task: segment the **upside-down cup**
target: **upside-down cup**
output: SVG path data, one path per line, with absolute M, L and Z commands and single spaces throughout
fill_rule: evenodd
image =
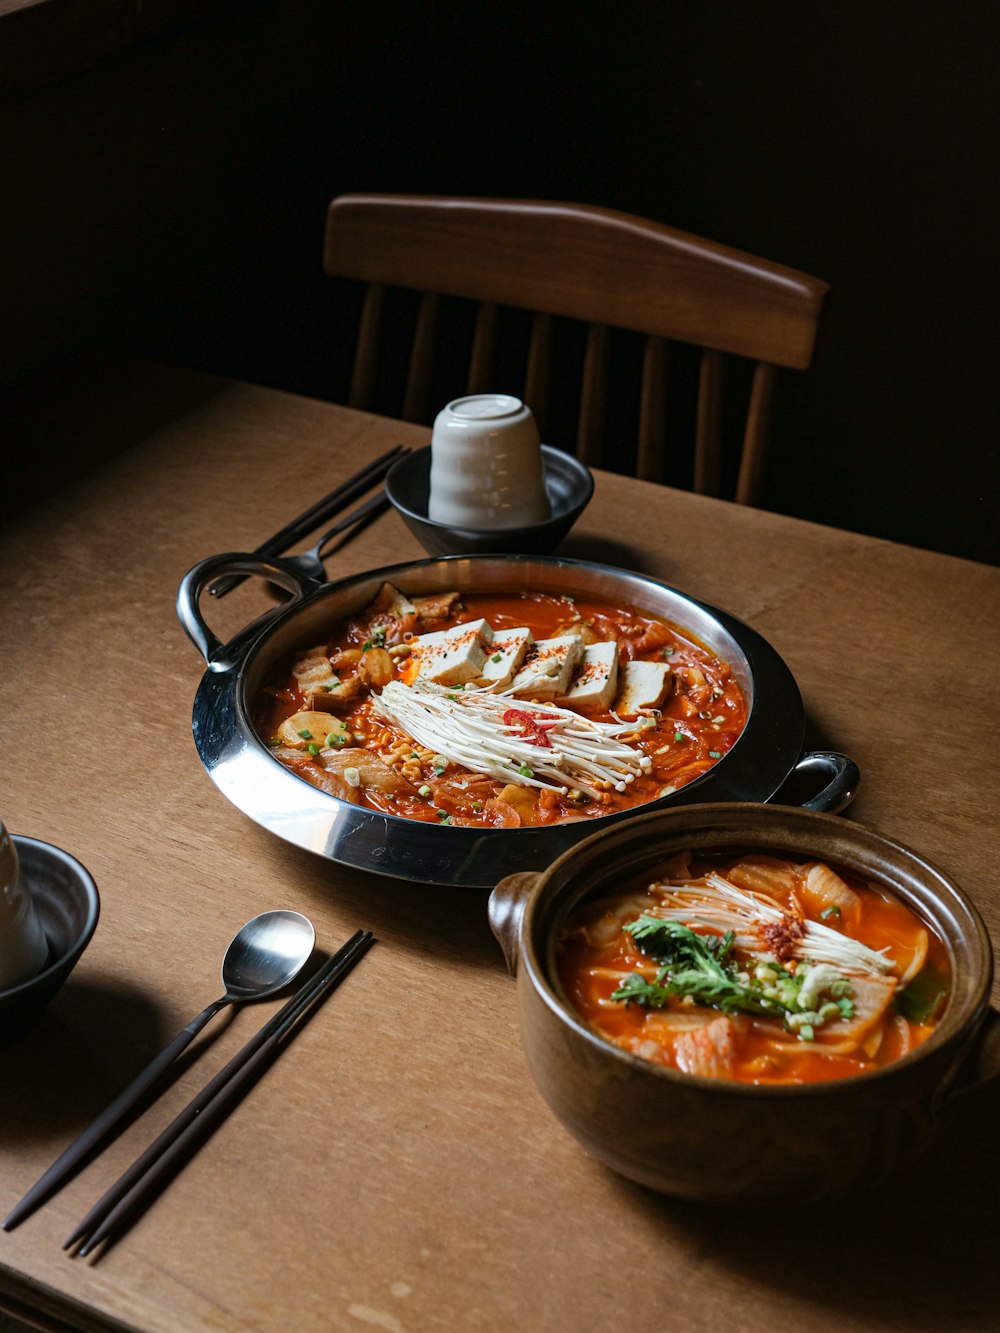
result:
M 490 922 L 516 979 L 520 1033 L 529 1071 L 548 1106 L 588 1152 L 619 1174 L 662 1193 L 703 1203 L 747 1208 L 798 1206 L 843 1196 L 860 1185 L 878 1183 L 927 1150 L 947 1109 L 958 1096 L 1000 1074 L 1000 1017 L 989 1005 L 993 958 L 989 938 L 975 907 L 951 879 L 915 852 L 837 816 L 784 806 L 724 803 L 653 812 L 596 833 L 564 854 L 542 873 L 514 873 L 498 883 L 489 900 Z M 580 904 L 656 878 L 668 856 L 686 849 L 700 854 L 760 852 L 796 861 L 824 860 L 882 885 L 925 921 L 945 943 L 953 986 L 936 1028 L 921 1045 L 881 1069 L 827 1082 L 757 1085 L 690 1074 L 645 1060 L 605 1040 L 576 1012 L 559 985 L 556 948 L 562 926 Z
M 428 516 L 432 521 L 460 529 L 485 530 L 521 529 L 542 523 L 551 518 L 538 428 L 530 409 L 519 399 L 507 394 L 476 394 L 449 402 L 436 417 L 432 435 Z

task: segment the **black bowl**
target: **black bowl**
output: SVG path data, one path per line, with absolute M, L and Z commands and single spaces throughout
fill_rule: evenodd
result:
M 402 458 L 391 468 L 384 486 L 389 499 L 426 551 L 433 556 L 463 554 L 550 554 L 564 538 L 591 499 L 595 483 L 589 469 L 574 457 L 554 447 L 542 444 L 541 448 L 546 489 L 552 516 L 543 522 L 521 528 L 487 530 L 459 528 L 431 520 L 428 516 L 430 481 L 431 447 L 424 448 Z
M 31 838 L 12 836 L 22 871 L 49 945 L 48 959 L 41 972 L 16 986 L 0 991 L 0 1043 L 11 1041 L 32 1024 L 65 981 L 93 935 L 99 917 L 99 895 L 93 878 L 77 860 L 59 848 Z

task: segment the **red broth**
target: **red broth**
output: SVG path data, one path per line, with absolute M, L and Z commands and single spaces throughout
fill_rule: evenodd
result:
M 406 629 L 374 605 L 358 617 L 333 624 L 326 642 L 312 646 L 318 669 L 335 671 L 337 697 L 321 696 L 319 706 L 329 712 L 331 733 L 315 714 L 317 694 L 308 695 L 290 660 L 263 691 L 254 716 L 258 732 L 282 762 L 309 782 L 353 803 L 423 821 L 464 826 L 538 826 L 569 819 L 592 818 L 639 805 L 684 786 L 719 761 L 733 746 L 746 723 L 746 702 L 729 666 L 679 628 L 630 606 L 615 607 L 589 600 L 537 592 L 463 595 L 446 613 Z M 411 685 L 415 672 L 414 655 L 406 650 L 414 634 L 447 629 L 484 618 L 498 635 L 522 626 L 530 629 L 536 641 L 581 629 L 591 641 L 616 643 L 619 665 L 632 661 L 668 663 L 670 689 L 660 708 L 644 710 L 625 740 L 638 754 L 648 757 L 649 767 L 620 792 L 609 785 L 590 793 L 574 788 L 561 792 L 501 779 L 454 762 L 441 763 L 441 752 L 416 742 L 403 726 L 380 715 L 374 701 L 390 678 Z M 611 710 L 585 711 L 593 722 L 613 723 Z M 374 681 L 363 682 L 363 658 L 375 660 Z M 310 712 L 305 724 L 291 732 L 287 722 Z M 351 778 L 360 779 L 349 788 L 341 778 L 347 760 Z M 523 732 L 528 739 L 539 734 L 525 721 Z M 509 700 L 515 714 L 522 704 Z
M 660 881 L 627 894 L 586 904 L 567 924 L 558 945 L 558 975 L 564 992 L 578 1013 L 606 1040 L 652 1062 L 699 1075 L 758 1085 L 809 1083 L 846 1078 L 881 1068 L 922 1044 L 933 1031 L 950 989 L 950 970 L 945 944 L 908 908 L 880 885 L 820 862 L 794 863 L 753 854 L 723 860 L 675 858 Z M 728 989 L 721 983 L 713 999 L 700 981 L 692 981 L 685 956 L 665 962 L 655 946 L 657 925 L 642 939 L 625 928 L 645 916 L 672 920 L 716 948 L 727 924 L 738 936 L 722 964 L 753 1007 L 770 992 L 778 992 L 774 1015 L 727 1006 Z M 812 952 L 828 951 L 843 985 L 830 982 L 808 1008 L 831 1011 L 816 1024 L 778 1006 L 806 994 L 807 976 L 818 964 L 803 955 L 807 939 Z M 859 964 L 870 961 L 848 941 L 880 954 L 886 966 L 876 974 Z M 719 878 L 737 889 L 738 912 L 715 892 Z M 839 937 L 831 940 L 811 927 L 820 926 Z

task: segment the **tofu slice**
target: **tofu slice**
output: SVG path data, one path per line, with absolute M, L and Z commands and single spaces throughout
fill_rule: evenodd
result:
M 495 634 L 490 650 L 486 658 L 482 672 L 477 682 L 483 688 L 492 692 L 504 690 L 510 684 L 534 641 L 531 630 L 527 628 L 517 628 Z
M 622 666 L 619 673 L 619 690 L 613 711 L 626 718 L 636 717 L 642 710 L 658 708 L 666 697 L 673 678 L 668 664 L 663 662 L 629 661 Z
M 571 634 L 537 641 L 533 652 L 511 683 L 510 692 L 520 698 L 557 699 L 565 694 L 575 673 L 583 658 L 583 645 L 576 635 Z
M 480 618 L 444 631 L 436 631 L 410 640 L 412 650 L 418 657 L 418 677 L 443 686 L 458 685 L 480 678 L 494 637 L 492 629 L 485 619 Z
M 591 644 L 584 647 L 583 660 L 574 677 L 570 689 L 558 702 L 572 708 L 587 710 L 607 710 L 616 696 L 618 681 L 618 646 L 616 640 Z

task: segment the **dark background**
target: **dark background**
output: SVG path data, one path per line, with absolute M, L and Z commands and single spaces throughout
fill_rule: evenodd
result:
M 814 368 L 781 374 L 764 504 L 776 510 L 970 558 L 1000 563 L 1000 469 L 994 377 L 996 287 L 997 7 L 993 3 L 850 2 L 499 4 L 261 0 L 223 5 L 195 23 L 196 5 L 178 5 L 179 18 L 94 52 L 67 42 L 60 61 L 8 68 L 0 84 L 1 387 L 16 385 L 49 362 L 102 343 L 324 398 L 344 397 L 350 333 L 337 325 L 344 296 L 320 271 L 325 204 L 337 193 L 367 189 L 577 200 L 637 213 L 804 270 L 831 284 Z M 18 467 L 35 467 L 45 441 L 15 441 Z

